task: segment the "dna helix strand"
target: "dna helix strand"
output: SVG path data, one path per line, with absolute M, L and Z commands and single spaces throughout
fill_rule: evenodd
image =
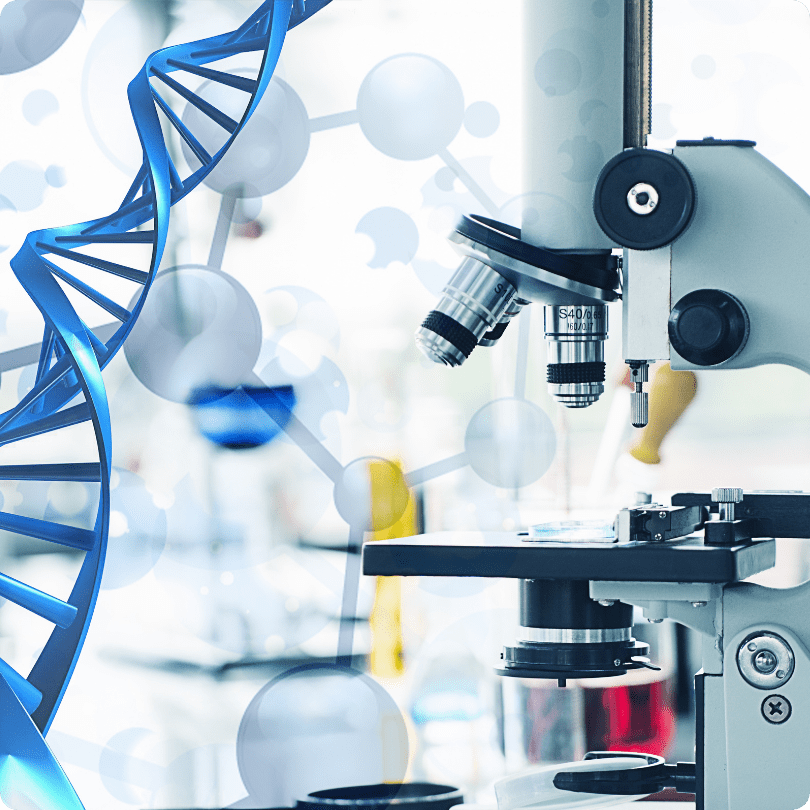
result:
M 151 54 L 128 87 L 128 98 L 144 159 L 118 210 L 99 219 L 30 233 L 10 263 L 14 274 L 43 316 L 44 330 L 34 386 L 14 407 L 0 415 L 0 444 L 4 460 L 29 461 L 41 457 L 44 443 L 63 452 L 65 432 L 84 424 L 93 430 L 96 461 L 0 464 L 0 481 L 84 482 L 98 486 L 98 504 L 93 530 L 0 510 L 0 529 L 85 553 L 67 601 L 0 573 L 0 598 L 15 603 L 55 626 L 26 678 L 0 657 L 0 798 L 6 805 L 77 810 L 84 807 L 44 740 L 80 654 L 99 591 L 107 542 L 110 511 L 111 443 L 110 416 L 101 372 L 120 348 L 138 318 L 164 252 L 168 232 L 170 208 L 200 184 L 226 153 L 256 108 L 273 75 L 287 32 L 328 4 L 331 0 L 266 0 L 236 30 L 204 40 L 168 47 Z M 168 102 L 171 98 L 194 106 L 222 129 L 222 143 L 217 150 L 206 149 Z M 242 117 L 237 121 L 179 80 L 183 76 L 189 82 L 201 79 L 231 88 L 245 99 Z M 170 156 L 164 132 L 176 132 L 200 164 L 182 177 Z M 86 324 L 87 309 L 109 312 L 121 325 L 106 336 Z M 256 78 L 247 78 L 232 59 L 250 54 L 260 65 Z

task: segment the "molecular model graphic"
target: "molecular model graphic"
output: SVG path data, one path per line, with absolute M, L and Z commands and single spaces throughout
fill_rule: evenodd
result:
M 74 781 L 75 794 L 52 758 L 47 782 L 36 770 L 27 776 L 0 771 L 0 799 L 12 801 L 11 785 L 33 792 L 33 773 L 66 807 L 79 807 L 77 793 L 115 806 L 285 806 L 313 789 L 403 779 L 414 756 L 414 725 L 424 721 L 426 700 L 413 707 L 394 700 L 391 691 L 358 669 L 370 643 L 365 620 L 375 599 L 375 585 L 360 576 L 363 541 L 406 526 L 412 531 L 416 496 L 451 481 L 461 490 L 441 526 L 513 529 L 523 518 L 518 494 L 535 488 L 551 501 L 561 458 L 569 451 L 532 371 L 538 360 L 539 315 L 528 306 L 501 345 L 456 373 L 420 364 L 409 333 L 418 326 L 410 311 L 440 293 L 455 267 L 438 245 L 461 214 L 478 213 L 518 223 L 525 205 L 517 182 L 497 163 L 494 142 L 517 127 L 503 77 L 489 85 L 455 62 L 426 32 L 431 26 L 402 26 L 378 8 L 333 4 L 289 37 L 276 69 L 283 34 L 326 4 L 271 0 L 264 4 L 177 2 L 178 27 L 125 91 L 115 83 L 118 62 L 135 50 L 133 4 L 121 4 L 89 42 L 75 99 L 37 76 L 20 100 L 21 121 L 42 131 L 78 105 L 89 142 L 132 186 L 118 210 L 94 222 L 34 233 L 11 265 L 44 314 L 44 342 L 32 334 L 0 354 L 0 371 L 20 402 L 0 418 L 0 444 L 39 442 L 44 449 L 2 468 L 0 527 L 23 542 L 72 543 L 84 566 L 63 595 L 34 593 L 31 585 L 0 577 L 0 596 L 35 610 L 58 626 L 28 678 L 9 672 L 0 717 L 16 716 L 16 724 L 0 724 L 0 754 L 43 734 Z M 37 36 L 40 4 L 15 0 L 0 11 L 0 75 L 42 68 L 83 32 L 82 3 L 64 2 L 51 37 Z M 61 156 L 10 155 L 0 165 L 0 217 L 39 215 L 60 194 L 90 181 Z M 137 694 L 138 679 L 155 678 L 158 704 L 172 707 L 170 728 L 147 700 L 104 702 L 99 684 L 122 673 L 100 655 L 92 658 L 93 680 L 86 661 L 99 624 L 106 620 L 101 608 L 56 727 L 49 729 L 72 673 L 98 593 L 117 611 L 109 654 L 135 672 L 118 687 L 129 695 Z M 683 128 L 685 105 L 677 87 L 656 98 L 655 134 L 663 144 Z M 718 83 L 724 74 L 722 57 L 690 52 L 683 94 Z M 421 582 L 419 594 L 443 604 L 484 597 L 480 582 Z M 757 20 L 756 3 L 727 4 L 727 15 L 688 4 L 722 30 Z M 330 13 L 356 27 L 351 45 L 307 46 L 325 42 Z M 320 556 L 295 546 L 327 521 L 334 549 Z M 484 620 L 455 622 L 434 643 L 451 645 Z M 93 455 L 58 455 L 79 430 Z M 155 613 L 190 644 L 163 643 Z M 202 17 L 226 23 L 220 36 L 194 33 Z M 0 336 L 10 335 L 21 319 L 6 303 Z M 392 47 L 375 37 L 384 23 L 402 31 Z M 432 27 L 449 27 L 455 12 L 440 8 Z M 316 734 L 330 722 L 342 732 L 326 744 Z M 374 482 L 384 481 L 384 508 L 371 502 Z M 463 403 L 455 411 L 442 412 L 440 393 Z M 423 436 L 426 449 L 411 453 L 408 437 Z M 124 133 L 125 103 L 139 127 Z M 140 636 L 151 658 L 131 652 Z M 499 76 L 496 58 L 478 71 Z M 10 252 L 13 239 L 0 232 L 0 249 Z M 203 785 L 195 794 L 181 787 L 197 778 Z M 560 155 L 575 171 L 576 149 Z M 396 293 L 377 307 L 388 284 Z
M 98 484 L 96 514 L 92 530 L 10 513 L 0 515 L 0 524 L 6 531 L 86 552 L 71 595 L 66 601 L 4 575 L 0 579 L 0 595 L 56 626 L 27 678 L 0 659 L 0 714 L 0 749 L 5 761 L 0 776 L 0 792 L 14 804 L 24 801 L 39 807 L 82 807 L 79 799 L 41 736 L 47 733 L 79 656 L 100 586 L 110 524 L 111 435 L 106 396 L 99 372 L 117 352 L 139 315 L 165 247 L 170 206 L 190 192 L 212 170 L 251 115 L 273 73 L 287 29 L 303 21 L 326 3 L 298 4 L 293 17 L 292 1 L 265 2 L 238 30 L 204 41 L 162 50 L 150 57 L 128 88 L 130 104 L 143 149 L 143 163 L 119 208 L 109 216 L 72 226 L 33 232 L 10 263 L 15 275 L 40 310 L 45 324 L 34 384 L 17 405 L 0 418 L 2 444 L 18 444 L 89 422 L 94 433 L 98 462 L 3 465 L 0 474 L 4 480 L 90 482 Z M 70 27 L 51 40 L 53 47 L 31 55 L 32 32 L 43 23 L 25 12 L 36 12 L 36 4 L 14 3 L 4 7 L 5 31 L 29 61 L 10 62 L 3 72 L 14 72 L 47 57 L 69 33 Z M 200 76 L 239 91 L 246 99 L 239 120 L 230 117 L 168 74 L 177 71 Z M 209 153 L 190 129 L 180 121 L 152 79 L 200 109 L 224 131 Z M 182 179 L 165 148 L 158 110 L 190 146 L 201 167 Z M 262 54 L 257 79 L 248 79 L 205 66 L 229 56 L 248 52 Z M 87 303 L 110 313 L 122 324 L 104 342 L 86 323 Z M 102 271 L 91 283 L 65 269 L 64 264 Z M 150 254 L 143 270 L 134 262 L 132 246 L 145 245 Z M 126 286 L 141 288 L 129 309 L 119 301 Z M 109 246 L 105 257 L 79 251 L 78 247 Z M 84 297 L 75 309 L 66 293 L 69 287 Z
M 366 532 L 385 530 L 399 520 L 409 504 L 409 489 L 468 465 L 497 486 L 519 487 L 541 478 L 554 456 L 554 431 L 542 410 L 526 400 L 519 383 L 516 397 L 491 403 L 470 423 L 463 452 L 407 474 L 389 458 L 361 456 L 345 464 L 327 445 L 321 424 L 325 412 L 346 412 L 347 383 L 337 366 L 324 357 L 311 375 L 302 374 L 294 354 L 284 350 L 286 326 L 275 329 L 269 354 L 254 300 L 237 279 L 221 270 L 233 224 L 255 221 L 261 198 L 285 186 L 301 171 L 313 138 L 329 138 L 330 131 L 350 129 L 390 161 L 415 161 L 436 156 L 446 166 L 423 192 L 432 202 L 450 203 L 460 212 L 471 198 L 493 213 L 498 206 L 474 175 L 479 162 L 464 167 L 449 151 L 462 126 L 475 137 L 485 137 L 498 129 L 498 111 L 487 101 L 465 105 L 461 86 L 451 71 L 434 57 L 407 53 L 384 60 L 369 73 L 359 89 L 356 110 L 312 119 L 290 83 L 275 76 L 239 134 L 237 143 L 201 181 L 222 198 L 206 265 L 181 264 L 158 273 L 123 349 L 130 370 L 151 393 L 170 402 L 187 403 L 201 384 L 214 382 L 222 389 L 276 386 L 294 372 L 296 407 L 284 413 L 283 432 L 330 484 L 329 500 L 349 527 L 348 546 L 359 547 Z M 292 670 L 257 696 L 244 717 L 237 744 L 241 779 L 257 802 L 275 801 L 280 789 L 293 794 L 312 787 L 305 774 L 289 769 L 291 782 L 285 785 L 261 768 L 271 741 L 257 719 L 289 703 L 284 691 L 316 681 L 342 695 L 343 704 L 367 701 L 367 712 L 399 718 L 394 753 L 381 763 L 372 758 L 365 778 L 402 778 L 407 760 L 407 741 L 400 713 L 374 684 L 352 669 L 360 582 L 359 555 L 349 555 L 341 581 L 333 584 L 328 571 L 321 575 L 339 591 L 340 628 L 334 665 Z M 194 497 L 179 490 L 165 529 L 159 511 L 148 550 L 136 557 L 114 554 L 116 576 L 105 579 L 105 587 L 123 587 L 162 559 L 225 569 L 242 596 L 242 610 L 256 598 L 256 608 L 249 611 L 273 639 L 282 631 L 281 650 L 316 634 L 322 623 L 305 622 L 292 631 L 267 605 L 266 586 L 244 563 L 236 546 L 229 552 L 226 527 L 220 527 L 222 546 L 212 560 L 197 559 L 199 545 L 178 543 L 177 526 L 193 536 L 196 510 L 182 507 Z M 202 171 L 205 155 L 217 152 L 222 126 L 206 112 L 208 104 L 236 121 L 240 112 L 221 82 L 201 73 L 196 98 L 169 119 L 182 138 L 182 154 L 192 173 Z M 379 206 L 361 219 L 356 232 L 370 236 L 378 247 L 370 267 L 416 260 L 420 236 L 413 218 L 394 206 Z M 304 311 L 319 313 L 311 327 L 336 346 L 340 338 L 327 304 L 304 286 L 272 287 L 267 293 L 292 297 L 302 323 Z M 389 512 L 371 517 L 368 500 L 368 470 L 374 462 L 386 469 L 393 495 Z M 102 758 L 105 785 L 121 784 L 132 778 L 121 758 Z M 113 497 L 129 482 L 130 499 L 138 497 L 137 477 L 120 469 Z M 134 751 L 144 738 L 132 735 L 108 741 L 115 750 Z M 176 776 L 172 768 L 151 781 L 153 801 Z M 284 725 L 289 734 L 278 750 L 293 758 L 294 723 L 292 717 Z M 123 502 L 111 511 L 129 518 L 127 538 L 133 541 L 132 507 Z M 433 266 L 424 261 L 423 274 L 431 286 L 441 285 Z M 517 428 L 512 445 L 501 442 L 502 427 Z M 250 82 L 249 72 L 236 67 L 233 82 Z M 95 329 L 105 340 L 116 331 L 112 324 Z M 364 742 L 375 750 L 381 744 L 375 735 Z M 515 454 L 526 461 L 518 470 L 512 462 Z M 125 303 L 130 311 L 141 300 L 135 296 Z M 467 191 L 452 190 L 458 176 Z M 519 431 L 534 438 L 527 445 Z

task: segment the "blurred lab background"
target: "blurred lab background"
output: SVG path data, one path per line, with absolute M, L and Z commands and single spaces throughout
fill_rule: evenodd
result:
M 169 248 L 140 322 L 105 376 L 112 413 L 114 480 L 110 547 L 102 591 L 83 655 L 48 739 L 87 807 L 283 807 L 315 789 L 409 778 L 462 786 L 469 800 L 488 798 L 492 781 L 529 763 L 571 760 L 589 749 L 631 749 L 692 760 L 691 677 L 699 666 L 695 639 L 668 622 L 637 627 L 663 670 L 617 681 L 557 686 L 496 678 L 491 667 L 517 622 L 517 584 L 495 580 L 360 577 L 361 542 L 451 529 L 516 530 L 555 519 L 611 517 L 641 490 L 662 501 L 677 490 L 810 488 L 810 379 L 798 370 L 772 366 L 744 372 L 690 375 L 658 367 L 651 388 L 651 426 L 631 435 L 619 312 L 611 313 L 606 394 L 588 410 L 564 412 L 546 392 L 541 313 L 528 306 L 493 349 L 479 348 L 459 370 L 435 366 L 419 354 L 412 336 L 458 263 L 445 237 L 461 213 L 476 212 L 517 223 L 520 209 L 520 4 L 515 0 L 336 0 L 288 36 L 274 82 L 237 145 L 205 184 L 173 209 Z M 0 49 L 4 118 L 0 164 L 0 374 L 0 407 L 10 408 L 33 383 L 36 344 L 41 322 L 6 265 L 28 231 L 103 215 L 117 207 L 141 162 L 125 88 L 151 50 L 232 30 L 258 5 L 244 0 L 68 0 L 47 4 L 16 0 L 0 4 L 0 35 L 28 47 Z M 810 15 L 797 0 L 655 0 L 652 148 L 668 148 L 679 138 L 745 138 L 810 190 Z M 82 483 L 0 485 L 4 508 L 84 527 L 94 520 L 92 499 Z M 37 554 L 16 535 L 0 533 L 0 571 L 58 586 L 76 575 L 71 554 Z M 0 655 L 26 672 L 44 640 L 23 612 L 5 604 L 0 611 Z M 784 587 L 806 579 L 808 552 L 785 540 L 770 582 Z M 42 38 L 13 27 L 37 25 L 60 34 Z

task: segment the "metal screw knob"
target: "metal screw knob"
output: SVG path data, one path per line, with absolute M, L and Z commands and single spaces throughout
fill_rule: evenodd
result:
M 711 497 L 712 502 L 719 504 L 719 520 L 733 521 L 735 518 L 735 505 L 739 503 L 743 500 L 743 490 L 740 488 L 716 488 L 712 490 Z
M 713 502 L 722 503 L 740 503 L 743 499 L 743 490 L 740 488 L 716 488 L 712 490 L 711 498 Z
M 754 666 L 761 674 L 768 674 L 774 671 L 777 666 L 777 659 L 775 655 L 768 650 L 762 650 L 754 656 Z
M 751 685 L 762 690 L 773 690 L 785 684 L 792 676 L 795 665 L 795 657 L 791 647 L 785 639 L 775 633 L 767 632 L 758 632 L 748 637 L 740 646 L 737 653 L 737 662 L 740 674 Z
M 648 396 L 647 392 L 636 390 L 631 393 L 631 422 L 634 428 L 642 428 L 646 426 L 648 422 L 649 407 L 648 404 Z
M 643 384 L 648 381 L 649 371 L 649 362 L 642 360 L 627 360 L 630 370 L 630 379 L 633 385 L 633 391 L 631 395 L 631 421 L 633 426 L 637 428 L 647 427 L 648 419 L 648 395 L 643 390 Z

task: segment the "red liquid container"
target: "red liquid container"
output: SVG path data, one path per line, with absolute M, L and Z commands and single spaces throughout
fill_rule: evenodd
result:
M 670 676 L 656 679 L 648 678 L 646 682 L 602 688 L 584 688 L 585 708 L 586 744 L 587 750 L 628 751 L 665 756 L 674 739 L 676 727 L 674 678 Z M 660 673 L 649 672 L 649 677 Z

